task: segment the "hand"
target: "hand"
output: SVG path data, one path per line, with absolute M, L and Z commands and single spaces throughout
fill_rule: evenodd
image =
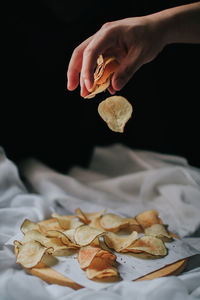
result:
M 73 90 L 79 85 L 79 72 L 80 76 L 81 96 L 85 97 L 89 93 L 88 90 L 92 88 L 94 71 L 96 64 L 97 58 L 101 53 L 105 56 L 115 56 L 120 64 L 118 69 L 112 77 L 112 81 L 109 90 L 112 95 L 116 91 L 121 90 L 139 68 L 146 63 L 152 61 L 165 46 L 166 44 L 175 43 L 200 43 L 200 2 L 184 5 L 168 9 L 154 14 L 141 17 L 129 18 L 104 24 L 100 30 L 86 40 L 75 49 L 71 58 L 68 69 L 68 89 Z
M 124 86 L 138 69 L 144 64 L 153 60 L 162 49 L 164 45 L 160 29 L 150 17 L 146 16 L 145 17 L 129 18 L 109 23 L 104 24 L 99 31 L 79 45 L 74 51 L 69 64 L 68 73 L 68 89 L 73 90 L 78 86 L 79 82 L 79 72 L 80 74 L 81 96 L 85 97 L 89 93 L 88 90 L 93 86 L 93 76 L 97 58 L 99 54 L 114 56 L 119 61 L 120 65 L 117 71 L 113 74 L 111 85 L 109 89 L 110 93 L 113 94 L 117 91 L 122 89 Z

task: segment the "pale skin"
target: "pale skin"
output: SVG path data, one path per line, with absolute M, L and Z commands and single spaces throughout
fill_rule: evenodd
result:
M 80 83 L 82 97 L 88 95 L 94 80 L 93 76 L 96 63 L 99 54 L 115 56 L 120 64 L 117 71 L 113 74 L 109 90 L 112 95 L 123 88 L 141 66 L 153 60 L 163 49 L 166 45 L 174 43 L 200 43 L 200 2 L 184 5 L 158 12 L 150 15 L 139 17 L 128 18 L 104 24 L 96 33 L 84 41 L 74 50 L 69 64 L 67 73 L 68 83 L 68 90 L 72 91 L 76 89 Z

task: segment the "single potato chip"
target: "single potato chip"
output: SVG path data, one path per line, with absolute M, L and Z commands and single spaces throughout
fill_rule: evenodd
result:
M 148 210 L 140 214 L 135 217 L 137 222 L 143 227 L 143 229 L 150 227 L 154 224 L 162 224 L 162 220 L 158 217 L 158 211 L 154 210 Z
M 81 246 L 86 246 L 93 242 L 96 238 L 101 236 L 105 234 L 105 232 L 100 230 L 96 228 L 93 228 L 87 225 L 83 225 L 75 229 L 74 237 L 75 243 Z
M 80 220 L 81 221 L 85 224 L 89 224 L 90 222 L 90 221 L 84 213 L 80 208 L 77 208 L 75 211 L 77 216 Z
M 134 252 L 136 253 L 140 252 L 144 252 L 157 256 L 166 256 L 167 254 L 167 250 L 162 240 L 152 236 L 142 236 L 142 237 L 136 240 L 130 247 L 126 248 L 127 252 Z
M 67 216 L 61 216 L 56 213 L 54 213 L 53 212 L 52 217 L 56 219 L 61 227 L 66 230 L 69 229 L 70 229 L 71 223 L 71 217 Z
M 27 231 L 32 230 L 33 230 L 33 229 L 38 231 L 42 231 L 41 230 L 40 226 L 36 223 L 33 222 L 28 219 L 25 219 L 20 228 L 21 231 L 24 235 Z
M 125 126 L 129 119 L 131 118 L 133 110 L 132 106 L 127 99 L 121 96 L 111 96 L 106 99 L 99 104 L 98 108 L 98 112 L 101 117 L 107 124 L 110 129 L 115 132 L 119 132 L 123 133 L 124 131 Z
M 131 247 L 132 243 L 133 245 L 135 241 L 136 241 L 138 237 L 138 233 L 135 231 L 133 231 L 130 235 L 124 236 L 120 236 L 112 232 L 108 232 L 104 237 L 104 241 L 106 245 L 110 248 L 114 249 L 117 252 L 122 252 L 122 251 L 127 249 L 127 248 Z
M 62 243 L 67 246 L 68 250 L 69 248 L 72 249 L 78 249 L 79 247 L 74 241 L 73 243 L 69 237 L 70 236 L 72 238 L 68 233 L 70 231 L 74 234 L 75 230 L 69 230 L 68 230 L 66 235 L 66 232 L 62 232 L 54 230 L 50 230 L 46 232 L 46 236 L 51 237 L 57 238 L 61 239 Z
M 49 253 L 50 255 L 52 252 L 52 248 L 48 248 L 44 246 L 40 243 L 36 241 L 29 241 L 28 243 L 22 244 L 18 242 L 14 242 L 15 246 L 19 249 L 16 262 L 20 264 L 25 268 L 32 268 L 36 266 L 42 259 L 44 255 Z
M 87 268 L 86 273 L 87 277 L 92 280 L 93 279 L 98 279 L 111 278 L 115 277 L 114 278 L 119 276 L 117 269 L 114 267 L 110 266 L 110 267 L 106 269 L 98 270 L 90 268 Z
M 113 214 L 109 213 L 111 214 L 106 214 L 101 217 L 100 220 L 100 225 L 107 231 L 118 232 L 120 229 L 125 228 L 129 226 L 129 220 L 128 222 L 127 218 L 123 218 L 117 215 Z
M 172 238 L 169 233 L 164 224 L 153 224 L 152 226 L 145 229 L 145 232 L 144 230 L 145 235 L 149 236 L 153 236 L 158 238 L 165 242 L 169 242 L 172 241 Z
M 80 249 L 78 255 L 78 261 L 80 265 L 80 267 L 84 270 L 88 267 L 89 267 L 93 259 L 100 250 L 101 252 L 101 248 L 97 247 L 86 246 L 81 248 Z

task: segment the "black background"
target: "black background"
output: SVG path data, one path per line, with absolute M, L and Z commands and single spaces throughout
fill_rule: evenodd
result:
M 1 139 L 0 143 L 6 151 L 8 157 L 17 163 L 22 159 L 32 156 L 38 158 L 52 167 L 62 172 L 74 164 L 87 165 L 94 146 L 116 143 L 122 143 L 136 149 L 152 150 L 164 153 L 181 155 L 187 158 L 190 164 L 200 167 L 199 148 L 199 98 L 200 45 L 189 45 L 183 44 L 167 46 L 154 61 L 142 67 L 119 94 L 126 97 L 133 105 L 134 111 L 132 119 L 127 123 L 124 134 L 111 132 L 99 116 L 97 110 L 99 102 L 109 96 L 108 92 L 101 94 L 90 100 L 81 99 L 79 89 L 73 92 L 67 91 L 67 85 L 66 74 L 68 63 L 74 48 L 80 44 L 83 40 L 95 32 L 106 22 L 128 17 L 149 14 L 170 7 L 188 3 L 193 1 L 113 1 L 70 1 L 43 0 L 39 1 L 8 1 L 4 12 L 6 17 L 5 28 L 5 41 L 3 47 L 5 51 L 2 57 L 3 71 L 3 85 L 1 101 L 1 118 L 0 125 Z

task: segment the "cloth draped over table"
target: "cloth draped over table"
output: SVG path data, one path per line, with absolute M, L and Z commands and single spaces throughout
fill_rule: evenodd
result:
M 5 246 L 6 241 L 16 234 L 24 219 L 28 218 L 36 222 L 50 217 L 53 210 L 63 214 L 67 212 L 67 204 L 69 200 L 75 205 L 83 201 L 109 208 L 128 216 L 133 216 L 147 209 L 157 209 L 165 224 L 169 224 L 170 230 L 189 241 L 195 248 L 200 249 L 200 169 L 190 166 L 184 158 L 145 151 L 134 150 L 117 144 L 107 147 L 96 147 L 89 168 L 85 169 L 78 167 L 72 168 L 67 174 L 59 173 L 33 159 L 24 162 L 19 171 L 16 165 L 6 157 L 4 150 L 0 148 L 0 247 L 0 292 L 2 300 L 25 299 L 28 294 L 29 299 L 72 299 L 103 299 L 134 299 L 153 299 L 197 299 L 200 295 L 200 261 L 199 256 L 191 258 L 185 271 L 182 275 L 156 279 L 148 282 L 135 282 L 123 281 L 101 291 L 92 291 L 86 288 L 74 292 L 71 288 L 47 284 L 38 278 L 29 275 L 17 265 L 12 246 Z

